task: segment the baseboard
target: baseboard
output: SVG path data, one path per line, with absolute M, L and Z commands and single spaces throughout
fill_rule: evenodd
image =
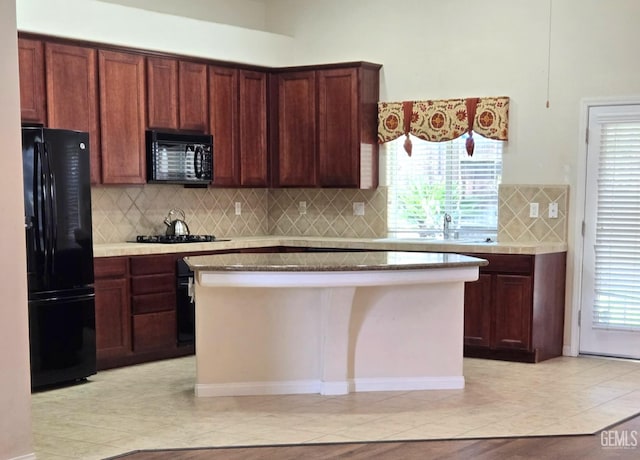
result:
M 317 380 L 309 380 L 266 382 L 244 382 L 217 384 L 195 384 L 195 396 L 200 397 L 231 396 L 304 394 L 343 395 L 350 392 L 369 391 L 401 391 L 424 390 L 457 389 L 462 389 L 466 386 L 464 376 L 443 376 L 445 377 L 369 378 L 362 378 L 354 379 L 350 382 L 324 382 Z
M 466 386 L 464 376 L 445 376 L 443 377 L 382 378 L 364 378 L 354 379 L 353 384 L 355 391 L 401 391 L 424 390 L 457 389 L 462 389 Z
M 321 393 L 321 382 L 317 380 L 298 380 L 294 381 L 256 382 L 246 382 L 215 384 L 195 384 L 195 396 L 200 397 L 227 396 L 271 395 L 290 394 L 298 394 Z
M 336 381 L 334 382 L 320 382 L 321 389 L 320 392 L 321 395 L 344 395 L 349 393 L 351 385 L 346 381 Z

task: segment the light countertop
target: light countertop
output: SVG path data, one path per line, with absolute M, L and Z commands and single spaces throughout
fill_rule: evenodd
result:
M 379 251 L 381 252 L 326 252 L 296 253 L 263 253 L 257 254 L 243 253 L 186 257 L 185 261 L 193 270 L 210 271 L 276 271 L 280 272 L 319 271 L 354 271 L 377 270 L 417 270 L 483 266 L 488 264 L 487 260 L 453 253 L 436 253 Z
M 240 237 L 224 236 L 231 241 L 201 243 L 157 244 L 124 242 L 120 243 L 94 244 L 94 257 L 126 256 L 186 252 L 203 252 L 229 250 L 281 246 L 302 247 L 399 251 L 450 252 L 456 253 L 479 254 L 485 253 L 494 254 L 541 254 L 559 252 L 565 252 L 567 248 L 567 243 L 505 243 L 458 240 L 431 240 L 387 238 L 337 238 L 315 237 L 264 236 Z

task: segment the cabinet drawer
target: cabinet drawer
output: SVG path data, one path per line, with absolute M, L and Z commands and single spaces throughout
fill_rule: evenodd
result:
M 175 293 L 176 277 L 174 273 L 169 274 L 155 275 L 133 277 L 131 281 L 131 294 L 134 295 L 161 293 Z
M 161 274 L 168 273 L 175 274 L 175 264 L 178 257 L 177 255 L 172 254 L 170 255 L 162 255 L 140 256 L 131 257 L 130 261 L 131 265 L 131 275 L 142 275 Z
M 133 348 L 136 352 L 165 348 L 175 348 L 177 341 L 177 331 L 175 311 L 168 312 L 159 312 L 133 316 Z
M 124 257 L 111 257 L 107 258 L 94 258 L 94 272 L 95 278 L 108 278 L 123 277 L 127 275 L 128 258 Z
M 490 263 L 486 266 L 480 268 L 481 273 L 493 273 L 498 272 L 505 273 L 528 274 L 532 274 L 534 260 L 534 256 L 530 255 L 506 254 L 468 254 L 471 256 L 477 257 L 485 259 Z
M 176 306 L 176 296 L 175 292 L 171 293 L 162 292 L 164 293 L 137 295 L 132 297 L 132 310 L 133 314 L 142 314 L 163 311 L 175 310 Z

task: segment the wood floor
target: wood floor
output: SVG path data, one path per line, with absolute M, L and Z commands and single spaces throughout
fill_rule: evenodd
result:
M 237 460 L 273 459 L 279 460 L 318 459 L 336 459 L 347 458 L 356 460 L 385 459 L 401 460 L 464 459 L 484 460 L 489 459 L 571 459 L 579 460 L 598 459 L 640 459 L 640 414 L 635 417 L 594 435 L 480 439 L 451 441 L 374 442 L 370 443 L 357 443 L 247 447 L 153 451 L 141 451 L 112 458 L 128 460 L 204 460 L 214 459 Z M 615 447 L 614 443 L 625 442 L 628 448 Z M 610 447 L 603 447 L 603 440 Z

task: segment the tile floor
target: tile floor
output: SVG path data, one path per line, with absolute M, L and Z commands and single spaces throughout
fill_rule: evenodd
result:
M 586 357 L 574 358 L 562 357 L 534 365 L 465 358 L 466 389 L 462 390 L 360 393 L 340 396 L 299 395 L 244 397 L 194 398 L 195 359 L 189 357 L 100 372 L 87 383 L 34 394 L 32 407 L 35 448 L 38 460 L 77 459 L 99 459 L 139 449 L 291 443 L 454 438 L 591 433 L 640 412 L 640 362 Z

